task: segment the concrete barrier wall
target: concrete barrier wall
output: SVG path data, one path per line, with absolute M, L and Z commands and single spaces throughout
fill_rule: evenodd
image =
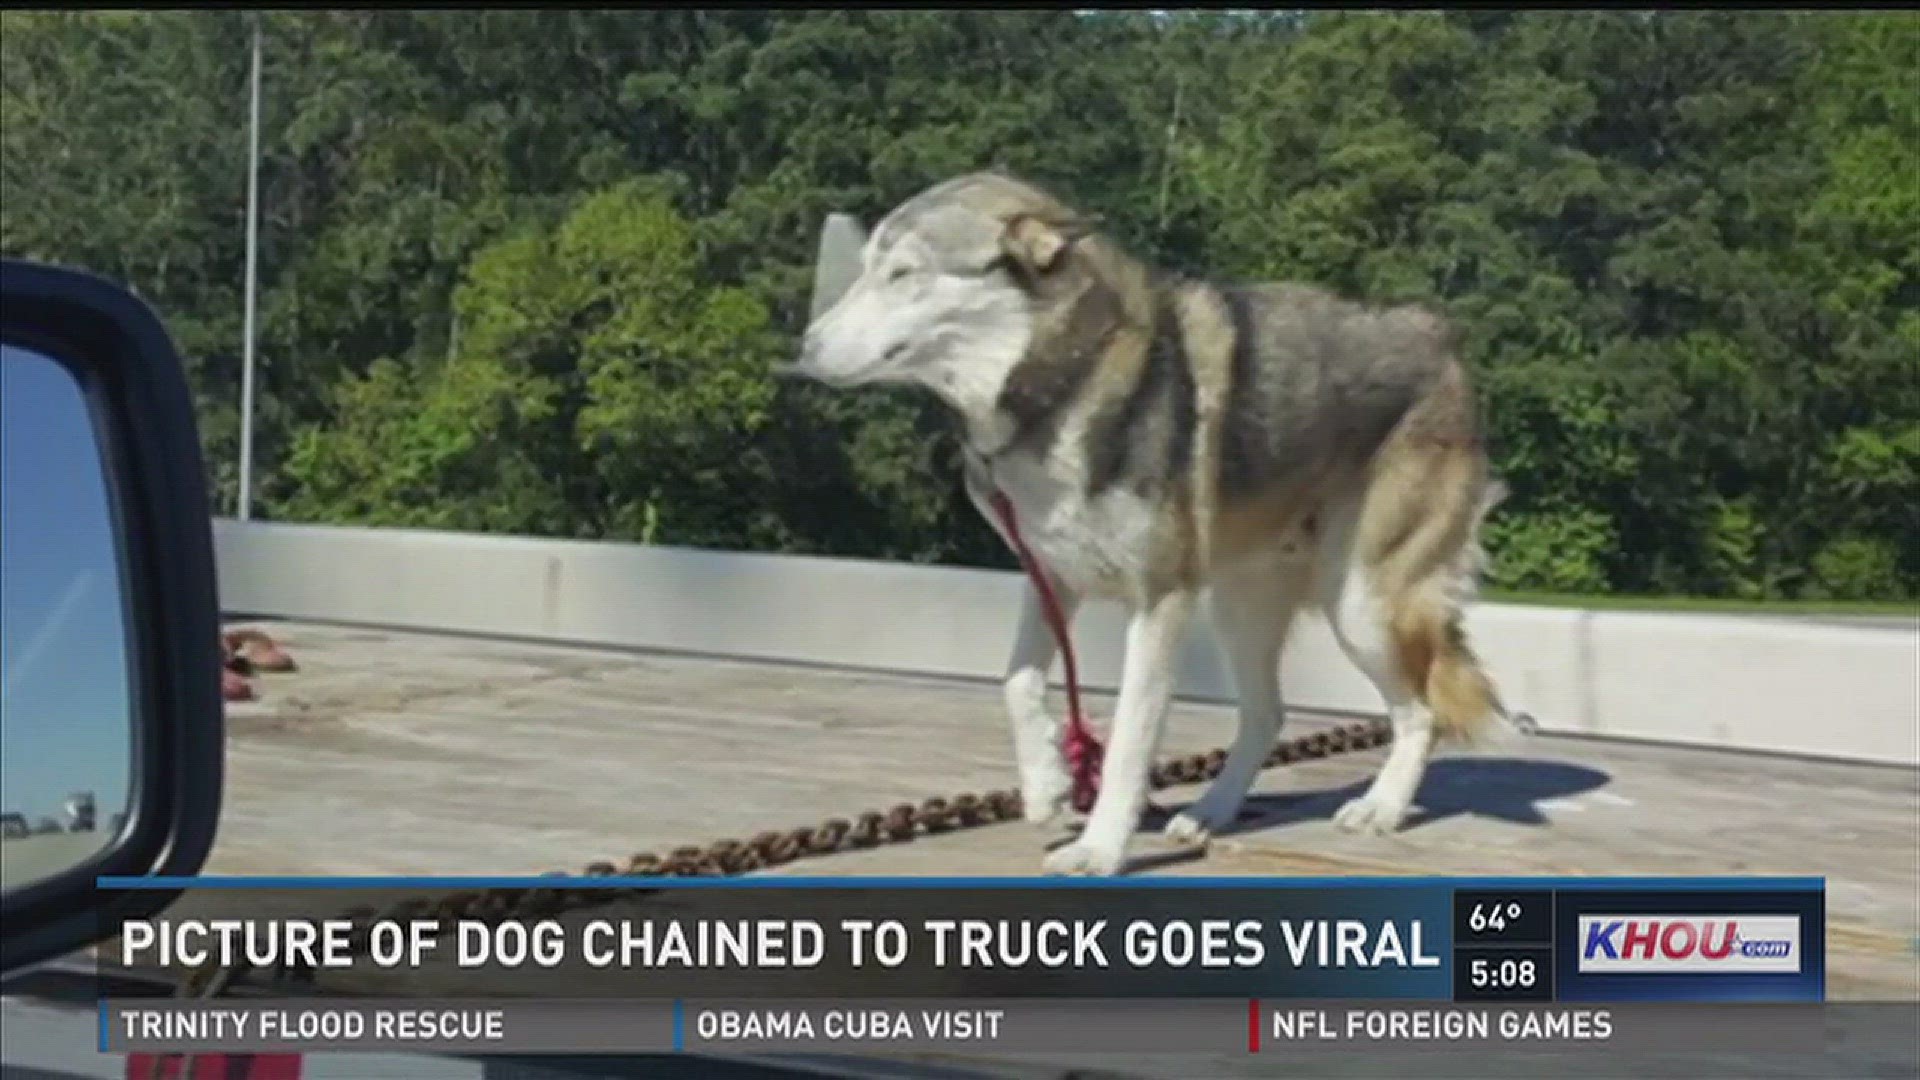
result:
M 218 520 L 214 524 L 224 608 L 229 612 L 949 675 L 994 678 L 1005 668 L 1022 582 L 1014 573 L 835 559 L 728 553 L 611 543 Z M 1469 615 L 1469 631 L 1512 707 L 1531 714 L 1545 730 L 1920 765 L 1920 623 L 1870 625 L 1809 618 L 1649 613 L 1480 604 Z M 1378 714 L 1383 706 L 1371 686 L 1344 658 L 1323 621 L 1303 619 L 1283 659 L 1283 694 L 1293 704 Z M 1124 617 L 1117 605 L 1092 604 L 1083 611 L 1074 629 L 1087 685 L 1110 689 L 1118 683 Z M 1230 701 L 1231 685 L 1202 624 L 1186 648 L 1179 687 L 1183 697 Z

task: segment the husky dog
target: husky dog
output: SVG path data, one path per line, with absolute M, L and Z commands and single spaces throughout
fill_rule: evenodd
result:
M 1492 684 L 1465 642 L 1460 615 L 1479 568 L 1479 522 L 1499 495 L 1482 450 L 1474 401 L 1450 325 L 1418 306 L 1370 307 L 1298 284 L 1224 286 L 1159 273 L 1126 253 L 1083 216 L 1032 183 L 991 171 L 942 182 L 893 209 L 864 244 L 857 278 L 808 328 L 793 372 L 835 387 L 909 383 L 928 388 L 955 411 L 963 433 L 966 487 L 976 505 L 1009 541 L 988 500 L 998 491 L 1013 505 L 1018 530 L 1051 581 L 1068 618 L 1082 599 L 1118 599 L 1130 608 L 1124 666 L 1100 795 L 1078 839 L 1047 856 L 1048 873 L 1115 874 L 1142 813 L 1173 687 L 1176 657 L 1201 590 L 1210 590 L 1212 622 L 1236 684 L 1240 728 L 1221 771 L 1203 796 L 1166 826 L 1173 838 L 1198 841 L 1234 821 L 1282 722 L 1277 659 L 1298 607 L 1324 610 L 1342 650 L 1383 694 L 1396 737 L 1371 787 L 1336 813 L 1346 828 L 1389 833 L 1404 821 L 1436 737 L 1468 740 L 1505 718 Z M 1045 696 L 1056 647 L 1029 582 L 1004 687 L 1027 817 L 1044 822 L 1063 809 L 1072 785 Z

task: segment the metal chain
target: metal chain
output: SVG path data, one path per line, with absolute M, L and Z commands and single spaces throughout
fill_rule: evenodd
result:
M 725 877 L 843 852 L 909 842 L 917 838 L 1020 819 L 1023 809 L 1018 790 L 1002 789 L 978 795 L 969 793 L 863 812 L 851 820 L 835 817 L 817 825 L 763 832 L 745 840 L 723 839 L 704 846 L 680 846 L 666 853 L 638 852 L 617 862 L 602 860 L 587 864 L 580 877 Z M 447 894 L 435 900 L 408 898 L 381 909 L 363 905 L 342 914 L 354 923 L 348 939 L 356 952 L 366 947 L 371 928 L 377 921 L 418 919 L 500 921 L 541 919 L 656 891 L 638 886 L 626 889 L 518 888 L 475 889 Z M 1391 728 L 1384 720 L 1357 721 L 1277 743 L 1263 763 L 1262 769 L 1383 746 L 1391 740 Z M 1162 760 L 1149 772 L 1152 790 L 1213 779 L 1223 767 L 1228 751 L 1216 749 Z M 187 975 L 181 991 L 192 996 L 214 996 L 249 973 L 245 970 L 204 968 Z M 284 968 L 273 973 L 275 983 L 312 985 L 315 972 Z M 568 877 L 562 870 L 540 876 Z

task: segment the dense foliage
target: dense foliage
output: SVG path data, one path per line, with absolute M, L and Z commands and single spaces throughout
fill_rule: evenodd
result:
M 1303 278 L 1374 298 L 1436 300 L 1464 322 L 1511 498 L 1489 527 L 1499 582 L 1539 590 L 1883 599 L 1920 594 L 1920 17 L 1910 13 L 1147 13 L 555 12 L 277 12 L 266 14 L 258 508 L 265 516 L 1006 565 L 959 493 L 945 429 L 914 395 L 835 397 L 769 377 L 804 316 L 816 231 L 828 210 L 874 216 L 931 180 L 995 163 L 1055 184 L 1151 258 L 1224 277 Z M 92 268 L 132 284 L 164 311 L 192 366 L 217 498 L 234 499 L 246 178 L 249 14 L 235 12 L 7 13 L 0 20 L 0 251 Z

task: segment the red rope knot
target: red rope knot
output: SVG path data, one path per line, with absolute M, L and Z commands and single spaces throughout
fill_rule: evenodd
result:
M 1089 813 L 1096 802 L 1101 782 L 1101 767 L 1105 748 L 1091 730 L 1081 706 L 1077 676 L 1077 667 L 1065 614 L 1050 581 L 1021 537 L 1012 503 L 1003 492 L 996 490 L 991 495 L 990 502 L 1040 600 L 1044 616 L 1060 650 L 1063 664 L 1069 708 L 1062 749 L 1072 777 L 1071 805 L 1078 812 Z
M 1090 813 L 1096 801 L 1102 780 L 1101 771 L 1104 747 L 1082 721 L 1070 724 L 1065 735 L 1063 750 L 1073 781 L 1070 803 L 1077 812 Z

